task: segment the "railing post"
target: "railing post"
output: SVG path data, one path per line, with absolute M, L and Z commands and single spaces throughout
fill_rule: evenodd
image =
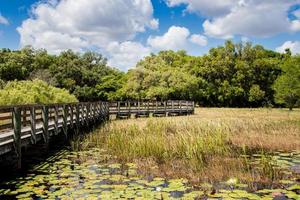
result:
M 128 101 L 129 114 L 129 118 L 131 118 L 131 103 L 132 102 Z
M 14 107 L 13 110 L 13 117 L 14 135 L 14 145 L 17 157 L 17 168 L 20 169 L 21 167 L 21 154 L 22 156 L 21 149 L 21 122 L 22 124 L 21 116 L 21 108 L 17 107 Z
M 74 125 L 74 114 L 73 105 L 69 105 L 70 111 L 70 125 L 73 129 Z
M 86 106 L 86 114 L 87 112 L 86 116 L 87 116 L 86 124 L 89 126 L 91 119 L 91 105 L 89 102 Z
M 179 102 L 179 110 L 181 116 L 182 113 L 182 108 L 181 99 Z
M 31 142 L 34 144 L 36 144 L 37 140 L 36 142 L 36 134 L 35 136 L 36 130 L 36 111 L 34 106 L 30 108 L 30 115 L 31 131 Z
M 67 119 L 68 117 L 68 112 L 69 114 L 68 109 L 69 106 L 67 105 L 63 105 L 63 131 L 67 139 L 68 134 L 67 130 L 68 124 L 67 125 L 68 121 Z
M 120 102 L 118 100 L 117 104 L 117 108 L 118 112 L 117 110 L 117 116 L 120 116 Z
M 174 111 L 174 101 L 172 99 L 171 104 L 171 109 L 173 113 Z
M 48 127 L 49 123 L 48 125 L 49 121 L 49 107 L 44 105 L 42 108 L 42 112 L 43 128 L 43 137 L 44 141 L 48 147 L 49 139 L 49 134 Z
M 164 101 L 164 104 L 165 116 L 169 115 L 167 113 L 167 103 L 168 102 Z
M 76 114 L 75 118 L 76 122 L 76 134 L 79 134 L 80 122 L 80 108 L 79 104 L 76 104 Z
M 58 119 L 59 121 L 58 116 L 58 107 L 56 104 L 54 107 L 54 118 L 55 124 L 54 122 L 55 130 L 54 128 L 55 134 L 56 135 L 58 135 Z
M 195 104 L 193 100 L 192 105 L 192 114 L 194 114 L 195 108 Z
M 105 120 L 108 121 L 109 119 L 110 112 L 109 111 L 109 104 L 107 101 L 105 104 L 106 111 L 105 114 Z

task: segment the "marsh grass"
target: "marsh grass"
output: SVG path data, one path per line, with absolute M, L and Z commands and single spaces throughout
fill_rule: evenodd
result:
M 224 180 L 230 177 L 236 177 L 244 181 L 267 181 L 272 182 L 281 179 L 281 174 L 272 163 L 271 157 L 267 154 L 276 151 L 284 151 L 289 152 L 295 150 L 300 151 L 300 111 L 298 110 L 291 112 L 285 110 L 271 109 L 224 109 L 210 108 L 208 109 L 197 109 L 195 115 L 186 117 L 162 118 L 133 119 L 117 121 L 112 121 L 105 126 L 94 133 L 87 136 L 84 140 L 82 146 L 88 148 L 92 146 L 95 147 L 104 148 L 120 162 L 130 162 L 134 161 L 139 164 L 141 173 L 149 173 L 162 176 L 171 177 L 185 177 L 194 182 L 206 181 L 210 182 Z M 262 157 L 258 170 L 254 170 L 247 157 L 243 157 L 244 154 L 267 152 Z

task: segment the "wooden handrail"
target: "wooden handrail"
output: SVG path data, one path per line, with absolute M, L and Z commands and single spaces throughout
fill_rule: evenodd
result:
M 193 114 L 194 110 L 194 102 L 188 101 L 120 101 L 118 102 L 95 102 L 65 103 L 41 105 L 41 104 L 22 105 L 6 106 L 0 106 L 0 155 L 15 150 L 18 160 L 18 166 L 20 165 L 22 145 L 35 144 L 42 140 L 47 146 L 51 137 L 63 133 L 68 137 L 69 129 L 78 134 L 83 126 L 90 127 L 94 124 L 98 124 L 108 120 L 110 115 L 115 115 L 119 118 L 134 115 L 137 117 L 142 116 L 148 116 L 151 114 L 154 116 L 164 115 L 166 116 L 170 115 Z

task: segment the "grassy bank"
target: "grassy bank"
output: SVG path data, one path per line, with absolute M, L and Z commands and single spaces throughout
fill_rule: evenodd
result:
M 272 159 L 269 155 L 279 151 L 284 152 L 300 151 L 300 110 L 296 110 L 292 112 L 286 110 L 272 109 L 234 109 L 202 108 L 197 110 L 195 115 L 186 117 L 133 119 L 118 121 L 113 121 L 94 133 L 87 136 L 82 143 L 82 148 L 98 147 L 106 150 L 109 154 L 113 155 L 113 159 L 122 162 L 135 162 L 139 165 L 140 172 L 146 175 L 157 175 L 167 177 L 184 177 L 195 183 L 206 181 L 211 182 L 226 180 L 231 177 L 235 177 L 244 182 L 250 183 L 256 181 L 267 183 L 272 183 L 283 178 L 285 175 Z M 245 155 L 261 154 L 259 161 L 253 164 L 251 156 Z

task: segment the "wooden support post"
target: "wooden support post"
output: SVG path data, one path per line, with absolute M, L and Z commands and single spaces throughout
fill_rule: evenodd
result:
M 68 129 L 67 131 L 68 123 L 67 125 L 68 121 L 67 118 L 68 120 L 69 106 L 67 105 L 63 105 L 63 131 L 67 139 L 68 135 Z
M 78 134 L 79 134 L 80 124 L 80 105 L 78 104 L 76 104 L 76 119 L 75 117 L 76 123 L 76 128 L 75 133 Z
M 129 111 L 129 118 L 131 118 L 131 102 L 129 100 L 128 103 L 129 107 L 128 105 Z
M 16 106 L 13 110 L 13 117 L 14 135 L 14 145 L 17 157 L 17 168 L 20 169 L 21 167 L 21 158 L 22 154 L 21 149 L 21 127 L 22 123 L 21 114 L 21 108 L 17 107 Z
M 118 112 L 117 110 L 117 116 L 120 116 L 120 102 L 117 102 L 117 108 Z
M 43 137 L 45 144 L 46 142 L 46 144 L 48 148 L 49 140 L 49 134 L 48 127 L 49 123 L 48 125 L 49 121 L 49 107 L 47 106 L 43 106 L 42 110 L 42 114 L 43 128 Z
M 173 113 L 174 111 L 174 101 L 171 101 L 171 109 Z
M 194 100 L 192 103 L 192 114 L 194 114 L 195 106 Z
M 55 127 L 54 131 L 55 135 L 58 135 L 58 119 L 59 121 L 58 112 L 58 107 L 56 104 L 54 107 L 54 127 Z
M 91 108 L 90 106 L 91 112 L 91 120 L 93 123 L 94 125 L 95 121 L 95 104 L 93 103 L 91 103 Z
M 103 112 L 104 110 L 103 115 L 103 121 L 107 121 L 109 117 L 109 113 L 108 115 L 109 111 L 108 103 L 106 102 L 102 102 L 103 108 Z
M 74 109 L 73 105 L 69 105 L 70 113 L 70 125 L 73 129 L 74 125 L 74 111 L 73 107 Z
M 182 103 L 180 99 L 179 104 L 179 112 L 181 116 L 182 113 Z
M 86 125 L 89 126 L 90 122 L 90 103 L 86 104 Z
M 35 107 L 31 107 L 30 110 L 30 115 L 31 131 L 31 140 L 32 144 L 36 144 L 37 140 L 36 139 L 36 112 Z
M 165 115 L 166 117 L 168 115 L 167 110 L 167 103 L 168 102 L 164 101 L 164 105 Z

